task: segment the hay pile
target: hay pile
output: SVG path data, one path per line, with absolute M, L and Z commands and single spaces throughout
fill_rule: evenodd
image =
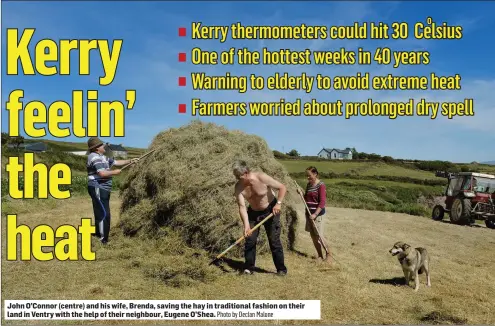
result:
M 282 229 L 282 241 L 286 249 L 290 250 L 294 248 L 298 215 L 294 205 L 301 203 L 292 180 L 282 165 L 275 160 L 272 152 L 262 138 L 237 131 L 230 131 L 214 124 L 196 121 L 177 129 L 170 129 L 157 135 L 150 146 L 150 150 L 157 149 L 154 153 L 148 156 L 130 169 L 121 187 L 122 202 L 120 227 L 125 235 L 156 239 L 177 233 L 184 243 L 191 248 L 200 249 L 216 255 L 226 249 L 242 235 L 243 229 L 234 195 L 234 186 L 236 181 L 231 168 L 233 162 L 238 159 L 243 159 L 256 171 L 263 171 L 286 185 L 288 192 L 284 200 L 281 217 Z M 258 253 L 270 252 L 263 227 L 258 242 Z M 243 244 L 229 251 L 228 256 L 243 257 Z

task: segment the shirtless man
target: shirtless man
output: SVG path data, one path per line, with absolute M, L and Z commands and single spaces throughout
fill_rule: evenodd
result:
M 274 263 L 277 270 L 277 275 L 283 276 L 287 274 L 287 269 L 284 263 L 284 257 L 282 244 L 280 238 L 281 233 L 280 212 L 282 202 L 286 193 L 286 187 L 263 172 L 251 172 L 245 161 L 239 161 L 233 164 L 233 173 L 237 180 L 235 187 L 235 196 L 238 204 L 240 217 L 244 225 L 244 233 L 246 237 L 245 246 L 245 274 L 252 274 L 255 267 L 256 249 L 257 238 L 259 234 L 259 228 L 253 232 L 251 229 L 262 220 L 273 212 L 274 216 L 266 221 L 263 225 L 266 231 Z M 272 189 L 278 190 L 278 199 L 273 195 Z M 249 208 L 246 208 L 245 199 L 249 204 Z

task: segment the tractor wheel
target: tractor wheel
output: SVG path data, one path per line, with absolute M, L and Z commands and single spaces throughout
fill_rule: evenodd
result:
M 486 227 L 491 229 L 495 229 L 495 221 L 493 220 L 485 220 Z
M 459 224 L 469 224 L 471 220 L 471 203 L 470 199 L 456 198 L 453 203 L 450 212 L 450 219 L 452 223 Z
M 440 221 L 443 220 L 445 211 L 442 205 L 437 205 L 433 208 L 432 215 L 432 219 L 436 221 Z

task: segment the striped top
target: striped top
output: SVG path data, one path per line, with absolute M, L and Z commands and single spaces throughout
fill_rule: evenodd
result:
M 319 206 L 323 210 L 326 205 L 326 185 L 321 181 L 315 185 L 307 184 L 305 195 L 305 200 L 308 207 L 311 213 L 314 213 Z
M 114 162 L 114 158 L 108 158 L 100 153 L 93 152 L 88 155 L 87 165 L 88 181 L 88 186 L 90 186 L 98 188 L 102 188 L 106 190 L 111 191 L 112 187 L 112 177 L 102 177 L 98 175 L 98 172 L 104 170 L 109 170 L 113 166 Z

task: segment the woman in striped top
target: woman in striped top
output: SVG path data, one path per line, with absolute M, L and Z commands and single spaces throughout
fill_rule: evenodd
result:
M 311 166 L 306 169 L 306 174 L 308 182 L 304 196 L 305 200 L 311 214 L 310 216 L 306 210 L 306 223 L 305 230 L 310 233 L 312 239 L 318 254 L 318 258 L 324 259 L 323 254 L 323 247 L 319 239 L 321 237 L 323 240 L 323 215 L 325 214 L 326 198 L 326 187 L 324 183 L 318 179 L 318 172 L 315 166 Z M 314 225 L 318 228 L 318 234 L 314 229 Z M 311 223 L 308 218 L 312 219 L 315 224 Z M 320 237 L 318 235 L 319 232 Z

